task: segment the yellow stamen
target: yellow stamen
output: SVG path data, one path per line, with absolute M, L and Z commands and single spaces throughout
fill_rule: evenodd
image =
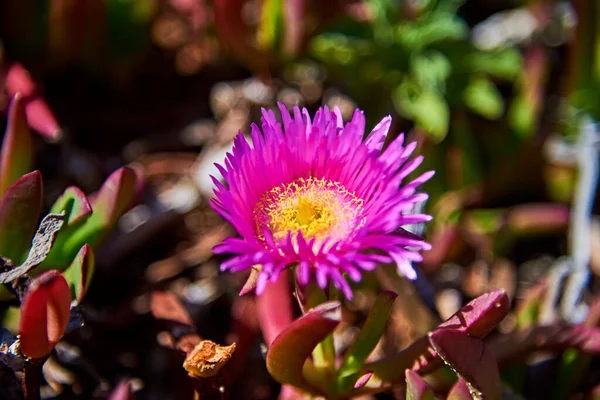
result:
M 356 228 L 364 224 L 363 211 L 363 200 L 358 198 L 355 194 L 350 192 L 340 184 L 323 178 L 317 179 L 312 177 L 307 179 L 301 178 L 289 184 L 285 184 L 274 188 L 264 195 L 255 208 L 255 214 L 259 230 L 264 227 L 268 228 L 276 239 L 284 238 L 289 231 L 295 234 L 301 231 L 304 237 L 308 239 L 312 238 L 323 239 L 327 237 L 340 239 L 350 234 Z

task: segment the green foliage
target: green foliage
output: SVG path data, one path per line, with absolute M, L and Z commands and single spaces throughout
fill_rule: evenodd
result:
M 420 2 L 412 12 L 418 15 L 406 15 L 407 3 L 385 0 L 366 2 L 372 15 L 370 22 L 360 23 L 346 19 L 314 38 L 310 44 L 310 54 L 325 65 L 331 73 L 360 104 L 380 106 L 381 102 L 390 99 L 397 112 L 431 135 L 434 142 L 439 142 L 445 138 L 450 128 L 451 111 L 454 107 L 466 109 L 490 120 L 496 120 L 503 116 L 505 103 L 493 80 L 512 81 L 518 76 L 521 66 L 521 56 L 515 49 L 509 48 L 492 51 L 481 51 L 474 47 L 469 41 L 469 28 L 455 12 L 462 2 L 442 1 Z M 380 94 L 375 101 L 370 97 L 375 89 Z

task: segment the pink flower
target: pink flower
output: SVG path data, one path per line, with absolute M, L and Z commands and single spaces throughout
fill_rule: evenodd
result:
M 235 256 L 222 264 L 221 269 L 235 272 L 259 266 L 256 293 L 262 293 L 268 281 L 275 281 L 282 270 L 289 267 L 295 268 L 299 283 L 306 285 L 313 275 L 319 287 L 324 288 L 331 282 L 349 298 L 353 296 L 347 277 L 358 283 L 363 272 L 375 269 L 377 264 L 395 262 L 400 272 L 410 279 L 417 278 L 410 262 L 423 260 L 418 250 L 431 248 L 423 239 L 404 230 L 401 226 L 430 221 L 430 215 L 410 213 L 414 205 L 427 199 L 427 194 L 415 192 L 418 186 L 434 175 L 432 170 L 405 184 L 404 179 L 421 164 L 423 156 L 409 159 L 417 144 L 413 142 L 405 146 L 403 134 L 382 150 L 391 122 L 390 115 L 381 120 L 363 142 L 365 119 L 362 111 L 356 110 L 350 122 L 344 124 L 338 108 L 332 112 L 326 107 L 320 108 L 312 121 L 306 109 L 293 108 L 293 119 L 284 105 L 279 104 L 284 128 L 277 122 L 273 111 L 263 109 L 262 130 L 254 123 L 251 128 L 252 146 L 241 133 L 236 137 L 232 154 L 228 153 L 224 167 L 217 165 L 224 179 L 225 185 L 213 177 L 216 187 L 213 208 L 232 224 L 241 236 L 228 238 L 213 250 L 217 253 L 231 253 Z

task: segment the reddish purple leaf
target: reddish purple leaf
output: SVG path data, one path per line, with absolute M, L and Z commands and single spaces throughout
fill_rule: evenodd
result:
M 93 197 L 92 204 L 93 213 L 92 219 L 99 224 L 103 225 L 104 229 L 111 229 L 116 223 L 121 215 L 132 205 L 140 179 L 139 175 L 136 170 L 130 167 L 121 167 L 110 175 L 105 182 L 97 195 Z
M 17 93 L 13 98 L 9 107 L 8 118 L 8 122 L 2 145 L 2 150 L 0 156 L 0 196 L 5 193 L 6 189 L 19 178 L 32 170 L 33 166 L 33 148 L 31 134 L 25 116 L 22 94 Z
M 359 377 L 354 386 L 354 389 L 358 389 L 365 386 L 373 374 L 372 372 L 368 371 L 360 377 Z
M 583 325 L 572 325 L 561 322 L 550 325 L 542 326 L 535 326 L 498 337 L 489 342 L 489 347 L 501 364 L 520 359 L 536 351 L 561 351 L 570 348 L 575 348 L 585 353 L 596 355 L 600 355 L 600 329 Z
M 303 365 L 317 344 L 324 340 L 333 331 L 340 321 L 341 317 L 341 306 L 339 302 L 331 301 L 320 305 L 312 309 L 289 325 L 272 343 L 266 358 L 267 369 L 275 380 L 283 384 L 288 384 L 314 392 L 319 392 L 308 385 L 303 376 Z M 276 307 L 276 302 L 271 306 Z
M 132 386 L 130 381 L 121 381 L 113 391 L 110 396 L 108 400 L 132 400 L 133 398 Z
M 445 322 L 439 325 L 438 330 L 449 330 L 461 332 L 480 338 L 485 337 L 505 317 L 509 310 L 509 298 L 503 290 L 498 290 L 480 296 L 463 307 Z M 372 371 L 382 382 L 402 382 L 404 378 L 404 370 L 411 369 L 424 375 L 433 371 L 442 365 L 441 360 L 437 357 L 435 352 L 430 346 L 427 337 L 422 337 L 401 352 L 376 362 L 364 364 L 362 371 Z
M 435 400 L 434 392 L 432 390 L 423 379 L 423 378 L 413 371 L 409 369 L 405 370 L 406 388 L 406 400 Z
M 448 393 L 447 400 L 472 400 L 472 398 L 468 387 L 464 379 L 459 377 L 458 381 L 453 386 Z
M 481 340 L 460 331 L 445 329 L 439 329 L 429 333 L 429 339 L 430 343 L 446 364 L 447 364 L 461 376 L 468 384 L 474 397 L 488 400 L 499 400 L 501 396 L 500 376 L 497 364 L 493 354 Z M 473 393 L 480 393 L 478 397 Z
M 0 254 L 12 260 L 17 265 L 21 264 L 28 252 L 32 238 L 38 223 L 38 219 L 42 203 L 42 178 L 39 171 L 34 171 L 20 178 L 7 189 L 0 202 Z
M 493 330 L 500 321 L 506 316 L 510 309 L 510 300 L 503 289 L 499 289 L 481 296 L 475 299 L 462 308 L 445 322 L 439 325 L 438 329 L 454 329 L 482 339 Z
M 40 97 L 35 97 L 25 103 L 25 110 L 28 122 L 30 126 L 44 137 L 53 141 L 58 141 L 61 139 L 62 133 L 61 129 L 55 117 L 50 108 L 44 99 Z
M 24 98 L 24 108 L 29 126 L 37 131 L 43 136 L 52 140 L 60 140 L 61 130 L 55 117 L 44 99 L 40 97 L 38 87 L 27 70 L 20 63 L 15 63 L 9 68 L 6 79 L 6 85 L 10 96 L 14 96 L 19 92 Z
M 6 86 L 9 93 L 12 97 L 18 93 L 27 98 L 34 97 L 37 93 L 37 87 L 30 74 L 20 63 L 14 63 L 8 70 L 6 77 Z
M 82 301 L 87 291 L 92 279 L 95 267 L 95 259 L 93 251 L 89 245 L 85 244 L 81 249 L 71 264 L 63 273 L 63 275 L 67 281 L 71 290 L 71 294 L 78 304 Z
M 33 281 L 27 291 L 21 307 L 21 315 L 19 331 L 21 351 L 27 356 L 33 358 L 40 358 L 49 354 L 62 336 L 69 320 L 71 297 L 69 287 L 64 277 L 57 271 L 48 271 Z
M 78 188 L 74 186 L 69 186 L 64 192 L 55 202 L 49 212 L 57 214 L 65 210 L 65 226 L 72 226 L 84 221 L 92 214 L 92 208 L 85 194 Z

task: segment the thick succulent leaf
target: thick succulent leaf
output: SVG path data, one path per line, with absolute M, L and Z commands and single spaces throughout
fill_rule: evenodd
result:
M 31 128 L 32 128 L 44 137 L 52 141 L 59 141 L 62 137 L 62 130 L 48 104 L 43 98 L 38 96 L 26 102 L 25 109 L 27 120 Z
M 71 294 L 78 304 L 82 301 L 87 291 L 92 279 L 95 267 L 95 259 L 93 251 L 89 245 L 85 244 L 80 250 L 71 264 L 63 273 L 64 276 L 71 290 Z
M 71 297 L 69 287 L 64 277 L 58 271 L 48 271 L 33 281 L 29 287 L 21 306 L 21 314 L 19 330 L 21 351 L 27 356 L 33 358 L 40 358 L 48 355 L 62 336 L 69 320 Z
M 267 368 L 274 379 L 283 384 L 288 384 L 314 392 L 316 391 L 308 385 L 303 376 L 303 365 L 317 344 L 330 335 L 341 320 L 341 306 L 339 302 L 334 301 L 325 303 L 314 308 L 296 320 L 283 331 L 272 343 L 267 354 L 266 360 Z
M 31 171 L 33 167 L 33 148 L 31 134 L 25 115 L 23 97 L 18 93 L 11 102 L 8 113 L 8 121 L 6 130 L 2 144 L 2 149 L 0 155 L 0 196 L 4 194 L 7 188 L 22 176 Z
M 472 400 L 471 394 L 467 385 L 463 378 L 459 378 L 457 382 L 453 386 L 448 393 L 447 400 Z
M 59 213 L 63 211 L 65 212 L 65 226 L 72 226 L 80 223 L 86 220 L 92 213 L 92 208 L 85 194 L 78 188 L 74 186 L 70 186 L 65 191 L 55 202 L 52 206 L 50 210 L 51 213 Z
M 492 352 L 480 339 L 459 331 L 444 329 L 440 329 L 429 333 L 429 339 L 430 343 L 443 360 L 447 364 L 461 376 L 466 382 L 474 399 L 500 400 L 501 394 L 500 376 L 497 363 Z
M 15 63 L 10 68 L 7 74 L 6 81 L 6 86 L 10 95 L 13 96 L 19 93 L 24 97 L 24 109 L 29 126 L 48 139 L 56 141 L 60 139 L 61 135 L 61 130 L 55 117 L 45 100 L 39 94 L 37 85 L 34 81 L 29 73 L 21 64 Z
M 583 325 L 572 325 L 561 322 L 544 326 L 533 326 L 526 329 L 501 336 L 489 342 L 489 346 L 500 364 L 509 362 L 521 359 L 536 351 L 560 351 L 571 348 L 577 349 L 584 353 L 595 355 L 600 355 L 600 329 Z
M 482 338 L 492 331 L 497 324 L 505 317 L 509 310 L 509 299 L 504 290 L 496 290 L 475 299 L 463 307 L 445 322 L 439 325 L 438 330 L 452 330 L 465 333 L 478 338 Z M 441 360 L 436 355 L 435 351 L 431 348 L 427 337 L 422 337 L 401 352 L 376 362 L 364 364 L 362 371 L 372 371 L 375 376 L 372 382 L 378 381 L 382 384 L 387 383 L 398 383 L 403 382 L 405 369 L 412 369 L 422 374 L 429 373 L 442 366 Z
M 506 316 L 510 309 L 510 300 L 503 289 L 499 289 L 481 296 L 475 299 L 462 308 L 446 321 L 439 325 L 438 329 L 452 329 L 460 331 L 479 338 L 483 338 L 493 330 L 500 321 Z
M 132 386 L 130 381 L 121 381 L 115 388 L 108 399 L 109 400 L 133 400 L 133 395 Z
M 61 269 L 70 263 L 85 243 L 96 249 L 109 232 L 113 229 L 121 215 L 126 211 L 133 201 L 138 186 L 139 176 L 133 168 L 123 167 L 111 174 L 91 202 L 93 212 L 83 223 L 69 226 L 61 232 L 57 239 L 56 244 L 43 264 L 43 268 L 56 268 Z
M 37 87 L 28 71 L 19 63 L 13 63 L 7 72 L 6 79 L 6 86 L 9 93 L 12 97 L 18 93 L 27 98 L 37 95 Z
M 340 393 L 344 393 L 348 390 L 354 387 L 363 364 L 375 347 L 384 331 L 392 309 L 393 303 L 397 295 L 392 292 L 387 291 L 382 293 L 377 297 L 373 306 L 362 328 L 358 337 L 353 344 L 347 351 L 340 367 L 338 377 L 338 389 Z
M 34 171 L 20 178 L 7 189 L 0 203 L 0 255 L 9 258 L 17 265 L 23 261 L 28 251 L 32 237 L 37 225 L 42 202 L 42 178 L 39 171 Z
M 418 374 L 408 368 L 405 373 L 406 385 L 406 400 L 434 400 L 435 398 L 434 394 L 432 390 L 423 379 Z

